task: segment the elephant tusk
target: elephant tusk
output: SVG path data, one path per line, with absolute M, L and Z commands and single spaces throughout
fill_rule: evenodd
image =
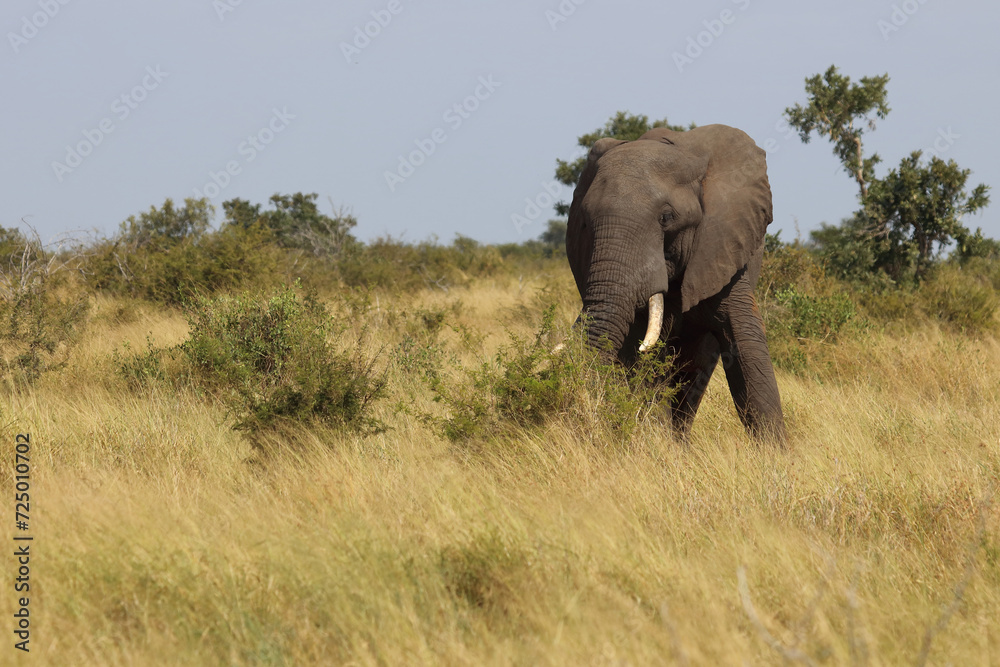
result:
M 662 326 L 664 306 L 664 298 L 662 293 L 656 293 L 649 298 L 649 319 L 647 331 L 644 338 L 638 350 L 643 353 L 655 344 L 659 338 Z
M 561 342 L 552 349 L 550 353 L 554 355 L 560 354 L 565 348 L 565 342 Z

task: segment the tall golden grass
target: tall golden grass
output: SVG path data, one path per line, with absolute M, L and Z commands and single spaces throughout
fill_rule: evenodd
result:
M 33 473 L 32 661 L 52 665 L 232 664 L 481 665 L 836 664 L 1000 664 L 1000 518 L 995 494 L 1000 473 L 1000 342 L 925 327 L 901 334 L 861 333 L 824 351 L 825 366 L 809 374 L 778 373 L 791 444 L 784 453 L 749 441 L 736 417 L 721 371 L 713 379 L 687 445 L 679 444 L 659 423 L 646 423 L 631 446 L 611 446 L 566 418 L 469 448 L 448 443 L 419 413 L 439 410 L 426 386 L 389 356 L 401 311 L 447 309 L 449 321 L 483 335 L 483 356 L 506 341 L 505 328 L 528 337 L 537 328 L 543 301 L 555 299 L 567 325 L 576 308 L 571 278 L 565 273 L 378 299 L 362 316 L 386 365 L 393 395 L 378 408 L 390 431 L 369 437 L 315 429 L 273 439 L 276 453 L 263 458 L 248 446 L 222 408 L 205 396 L 153 383 L 138 391 L 115 376 L 111 354 L 129 340 L 132 350 L 182 341 L 186 322 L 177 312 L 98 298 L 88 328 L 65 369 L 48 373 L 30 388 L 9 380 L 2 389 L 3 494 L 13 506 L 13 437 L 31 432 Z M 12 616 L 17 599 L 8 575 L 0 607 L 8 631 L 0 662 L 13 662 Z

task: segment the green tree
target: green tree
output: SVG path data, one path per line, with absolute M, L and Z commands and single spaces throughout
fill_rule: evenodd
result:
M 300 192 L 290 195 L 276 194 L 269 198 L 274 210 L 262 210 L 261 204 L 252 204 L 246 200 L 236 199 L 225 202 L 223 206 L 227 224 L 247 228 L 259 222 L 269 229 L 281 247 L 304 249 L 318 256 L 338 257 L 347 246 L 354 243 L 355 239 L 349 232 L 357 223 L 356 218 L 343 210 L 335 210 L 332 217 L 320 212 L 316 204 L 317 193 L 304 194 Z
M 693 122 L 687 127 L 669 124 L 666 118 L 649 122 L 647 115 L 633 115 L 626 111 L 619 111 L 604 124 L 604 126 L 579 137 L 576 143 L 587 152 L 599 139 L 608 137 L 629 141 L 634 141 L 651 129 L 663 127 L 676 131 L 683 131 L 697 127 Z M 555 174 L 557 181 L 574 188 L 586 165 L 587 157 L 586 154 L 572 161 L 558 159 Z M 569 205 L 564 202 L 557 202 L 555 206 L 557 215 L 568 215 Z
M 858 183 L 861 208 L 838 228 L 825 225 L 812 234 L 813 245 L 843 277 L 858 278 L 881 270 L 894 280 L 920 280 L 947 245 L 957 240 L 974 238 L 961 223 L 962 216 L 980 210 L 989 203 L 988 186 L 981 184 L 966 192 L 966 183 L 971 171 L 962 169 L 953 161 L 932 157 L 929 163 L 922 163 L 920 150 L 905 158 L 882 179 L 875 178 L 874 167 L 881 161 L 877 153 L 865 158 L 862 141 L 864 132 L 875 128 L 875 117 L 884 119 L 890 110 L 887 103 L 888 75 L 865 77 L 855 84 L 832 65 L 826 72 L 806 79 L 807 104 L 787 108 L 784 113 L 790 125 L 797 130 L 804 143 L 808 143 L 813 131 L 829 139 L 845 170 Z
M 909 277 L 910 272 L 917 279 L 923 277 L 943 248 L 955 240 L 971 237 L 969 230 L 961 224 L 962 217 L 980 210 L 989 203 L 988 186 L 979 183 L 970 194 L 964 190 L 971 170 L 960 168 L 953 160 L 945 161 L 935 156 L 926 164 L 921 163 L 921 151 L 914 151 L 884 177 L 873 181 L 865 207 L 867 216 L 878 223 L 878 229 L 886 231 L 888 244 L 876 259 L 877 264 L 895 278 Z
M 826 136 L 834 145 L 834 151 L 848 173 L 858 182 L 862 201 L 866 197 L 868 185 L 873 178 L 874 168 L 881 160 L 876 153 L 865 159 L 863 154 L 862 137 L 866 127 L 870 130 L 876 129 L 873 114 L 883 120 L 889 112 L 886 87 L 889 80 L 888 75 L 861 78 L 860 84 L 852 84 L 850 77 L 839 74 L 836 66 L 831 66 L 822 76 L 818 74 L 806 79 L 806 90 L 809 100 L 805 107 L 798 104 L 785 110 L 785 114 L 790 126 L 798 130 L 803 143 L 809 143 L 813 130 L 820 136 Z
M 166 250 L 187 239 L 196 240 L 209 229 L 214 212 L 214 208 L 206 198 L 197 199 L 187 198 L 182 208 L 176 208 L 172 200 L 168 198 L 160 209 L 151 206 L 149 211 L 130 216 L 121 224 L 121 240 L 134 251 L 139 249 Z
M 839 278 L 860 282 L 871 282 L 873 269 L 876 265 L 876 255 L 880 248 L 884 251 L 885 237 L 878 237 L 870 232 L 867 221 L 862 215 L 854 215 L 842 220 L 839 225 L 821 224 L 819 229 L 810 232 L 809 247 L 823 257 L 828 269 Z
M 14 253 L 23 250 L 26 244 L 26 240 L 22 233 L 16 228 L 5 228 L 0 224 L 0 262 L 4 261 Z
M 552 219 L 548 221 L 546 230 L 539 237 L 540 242 L 555 248 L 564 246 L 566 237 L 567 225 L 565 221 Z
M 145 298 L 178 306 L 194 294 L 269 284 L 277 271 L 279 250 L 270 231 L 262 225 L 226 225 L 217 231 L 210 227 L 214 210 L 207 199 L 187 199 L 180 209 L 168 198 L 160 208 L 152 207 L 147 211 L 130 217 L 122 223 L 120 231 L 112 238 L 99 241 L 86 253 L 84 274 L 88 283 L 96 289 Z
M 547 228 L 539 235 L 538 240 L 534 242 L 542 245 L 544 256 L 548 257 L 561 256 L 565 256 L 566 248 L 567 221 L 558 219 L 550 219 L 547 223 Z
M 959 261 L 965 261 L 974 258 L 983 258 L 993 260 L 1000 259 L 1000 241 L 986 237 L 985 238 L 980 227 L 973 233 L 966 233 L 956 238 L 956 247 L 952 256 Z
M 251 204 L 249 201 L 236 198 L 222 203 L 226 224 L 237 226 L 246 229 L 261 221 L 261 204 Z

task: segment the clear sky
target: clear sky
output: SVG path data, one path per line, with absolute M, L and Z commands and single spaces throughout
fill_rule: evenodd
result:
M 3 84 L 0 226 L 32 224 L 44 238 L 74 229 L 112 233 L 125 217 L 172 199 L 208 194 L 221 214 L 221 202 L 236 197 L 264 203 L 273 193 L 317 192 L 323 209 L 344 205 L 360 220 L 355 233 L 364 240 L 387 234 L 414 242 L 434 236 L 447 243 L 457 232 L 488 243 L 536 238 L 549 218 L 554 159 L 574 157 L 576 137 L 600 126 L 618 109 L 684 124 L 724 123 L 746 130 L 767 152 L 775 222 L 785 239 L 849 215 L 857 206 L 856 189 L 823 139 L 806 145 L 779 124 L 785 107 L 805 101 L 804 79 L 834 64 L 853 78 L 888 73 L 890 114 L 865 141 L 884 158 L 879 175 L 914 149 L 931 149 L 973 171 L 969 185 L 988 183 L 997 202 L 966 223 L 1000 238 L 1000 202 L 996 104 L 1000 101 L 1000 3 L 929 0 L 848 0 L 838 3 L 783 0 L 716 0 L 692 3 L 645 0 L 361 1 L 170 0 L 164 1 L 4 0 L 0 13 L 0 80 Z M 519 215 L 531 222 L 519 229 L 512 219 Z

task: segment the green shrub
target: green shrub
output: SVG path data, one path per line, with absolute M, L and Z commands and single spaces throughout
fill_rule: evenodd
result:
M 837 226 L 821 223 L 820 229 L 810 232 L 810 244 L 813 251 L 820 257 L 831 276 L 845 281 L 871 285 L 873 280 L 886 284 L 891 283 L 884 272 L 878 269 L 878 257 L 884 255 L 888 246 L 885 239 L 874 235 L 870 228 L 870 223 L 862 216 L 857 215 L 845 219 Z
M 768 235 L 763 258 L 761 272 L 757 287 L 757 294 L 765 301 L 776 293 L 792 288 L 808 293 L 815 292 L 818 286 L 827 284 L 828 280 L 823 265 L 812 252 L 797 244 L 789 245 L 782 244 L 776 235 Z
M 85 323 L 89 308 L 89 301 L 70 278 L 68 269 L 74 264 L 73 258 L 47 251 L 36 235 L 28 239 L 16 230 L 6 230 L 0 227 L 0 248 L 4 253 L 0 258 L 0 355 L 8 370 L 29 382 L 37 380 L 43 373 L 63 367 L 67 361 L 70 348 L 74 345 Z
M 27 240 L 19 230 L 14 228 L 8 229 L 0 225 L 0 257 L 6 262 L 16 254 L 20 253 L 24 250 Z
M 950 262 L 944 265 L 948 269 L 956 269 L 961 271 L 963 275 L 980 282 L 1000 292 L 1000 256 L 994 257 L 976 257 L 964 258 L 958 261 Z
M 168 376 L 163 359 L 172 354 L 173 350 L 155 347 L 151 337 L 147 336 L 147 348 L 144 353 L 136 354 L 131 354 L 131 347 L 128 341 L 123 342 L 123 352 L 114 351 L 112 355 L 112 361 L 117 373 L 131 388 L 136 389 L 157 382 L 167 380 Z
M 210 208 L 205 200 L 187 200 L 184 208 L 177 210 L 168 198 L 161 211 L 154 208 L 138 217 L 130 216 L 116 237 L 97 243 L 88 262 L 88 280 L 93 288 L 117 294 L 143 298 L 171 305 L 179 305 L 196 296 L 241 289 L 270 287 L 279 281 L 282 253 L 275 243 L 271 232 L 261 224 L 245 227 L 230 224 L 218 231 L 208 231 Z
M 186 240 L 199 238 L 207 232 L 210 226 L 214 209 L 207 198 L 196 199 L 190 198 L 186 199 L 183 207 L 178 209 L 174 205 L 172 199 L 167 198 L 160 209 L 151 206 L 149 211 L 130 216 L 121 224 L 120 237 L 134 247 L 142 249 L 165 250 Z
M 912 287 L 895 287 L 882 289 L 858 286 L 854 291 L 862 311 L 869 320 L 883 324 L 902 321 L 918 324 L 925 323 L 925 316 L 917 305 L 916 292 Z
M 960 262 L 965 262 L 969 260 L 992 260 L 995 264 L 1000 258 L 1000 241 L 986 237 L 982 233 L 981 227 L 973 233 L 967 230 L 956 236 L 956 246 L 953 251 L 951 257 Z
M 771 357 L 776 366 L 795 372 L 802 372 L 824 364 L 824 346 L 835 341 L 845 330 L 865 328 L 866 322 L 857 315 L 857 287 L 827 274 L 827 265 L 815 252 L 798 244 L 783 245 L 775 234 L 766 240 L 761 274 L 757 289 Z
M 856 304 L 848 295 L 841 293 L 825 296 L 811 296 L 800 293 L 793 286 L 775 294 L 766 311 L 765 320 L 769 350 L 772 359 L 776 366 L 794 372 L 815 371 L 825 363 L 823 346 L 835 342 L 846 326 L 861 324 L 856 321 Z
M 926 315 L 963 330 L 973 332 L 993 331 L 997 329 L 997 313 L 1000 303 L 995 282 L 1000 272 L 976 274 L 973 266 L 965 267 L 952 264 L 937 266 L 929 278 L 921 284 L 916 293 L 918 304 Z
M 481 244 L 470 238 L 459 235 L 450 246 L 439 245 L 433 240 L 410 245 L 393 238 L 380 238 L 369 244 L 357 244 L 344 253 L 337 265 L 341 280 L 349 287 L 374 287 L 407 290 L 426 288 L 447 291 L 453 287 L 468 285 L 472 279 L 494 276 L 505 262 L 497 247 Z
M 921 326 L 931 320 L 962 331 L 984 333 L 998 330 L 997 312 L 1000 308 L 1000 262 L 981 258 L 971 258 L 961 261 L 949 261 L 932 268 L 920 284 L 881 289 L 858 287 L 856 293 L 865 316 L 873 321 L 907 327 Z
M 447 355 L 445 348 L 438 339 L 444 327 L 448 311 L 457 312 L 462 302 L 455 302 L 448 310 L 440 308 L 419 308 L 412 312 L 403 312 L 392 326 L 402 331 L 402 338 L 393 351 L 392 358 L 396 365 L 405 372 L 430 381 L 436 381 L 440 378 L 441 369 Z
M 492 359 L 481 361 L 477 367 L 462 369 L 459 379 L 432 378 L 431 386 L 436 400 L 446 407 L 449 416 L 438 421 L 445 436 L 452 441 L 463 442 L 540 426 L 564 416 L 571 424 L 614 441 L 628 442 L 636 428 L 648 415 L 663 408 L 673 393 L 664 380 L 670 375 L 672 360 L 663 356 L 662 349 L 645 355 L 631 368 L 626 368 L 587 346 L 580 335 L 570 336 L 562 353 L 553 353 L 553 329 L 554 307 L 545 312 L 539 332 L 529 342 L 509 332 L 510 344 L 500 349 Z
M 376 370 L 376 357 L 366 357 L 359 344 L 340 352 L 331 345 L 330 336 L 344 332 L 335 326 L 323 305 L 310 295 L 301 298 L 295 288 L 284 288 L 269 296 L 252 293 L 212 300 L 202 299 L 188 309 L 190 336 L 179 348 L 190 369 L 193 379 L 222 397 L 237 420 L 236 428 L 256 432 L 283 422 L 317 422 L 366 432 L 381 431 L 385 426 L 372 415 L 373 404 L 384 394 L 385 377 Z
M 237 198 L 224 203 L 225 222 L 220 230 L 211 229 L 213 210 L 207 199 L 188 199 L 179 208 L 168 198 L 162 206 L 127 218 L 116 235 L 91 246 L 86 271 L 91 288 L 178 306 L 195 296 L 238 290 L 270 288 L 282 280 L 300 279 L 317 288 L 360 287 L 400 290 L 428 289 L 448 291 L 453 287 L 469 285 L 475 279 L 495 277 L 503 272 L 514 275 L 566 267 L 556 246 L 558 229 L 550 229 L 549 242 L 533 241 L 524 244 L 486 245 L 459 234 L 450 245 L 439 245 L 435 239 L 417 243 L 404 243 L 398 239 L 381 238 L 365 245 L 349 233 L 357 219 L 341 210 L 328 217 L 317 210 L 315 193 L 271 196 L 272 210 Z
M 856 306 L 852 299 L 845 294 L 836 294 L 829 296 L 812 296 L 803 294 L 793 287 L 777 292 L 775 299 L 777 307 L 772 310 L 769 325 L 770 329 L 795 338 L 807 338 L 826 341 L 833 341 L 842 328 L 856 316 Z
M 407 334 L 393 351 L 392 357 L 397 366 L 407 373 L 414 374 L 431 381 L 435 381 L 439 378 L 442 364 L 445 354 L 441 346 L 433 342 L 424 342 Z
M 349 231 L 356 226 L 357 220 L 343 209 L 335 210 L 333 217 L 320 213 L 315 201 L 317 197 L 316 193 L 305 194 L 300 192 L 292 195 L 276 194 L 269 198 L 274 210 L 262 210 L 261 205 L 238 199 L 226 201 L 223 205 L 227 225 L 249 228 L 255 225 L 262 226 L 270 231 L 276 243 L 281 247 L 301 249 L 314 256 L 335 259 L 346 249 L 358 243 Z

